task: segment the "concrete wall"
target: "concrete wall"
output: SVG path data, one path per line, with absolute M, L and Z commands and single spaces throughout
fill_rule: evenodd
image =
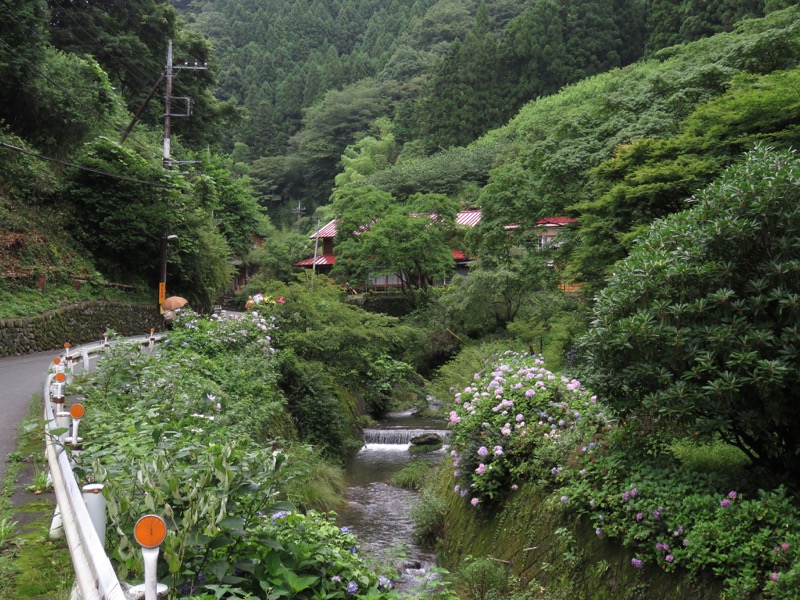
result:
M 74 345 L 96 341 L 102 338 L 103 333 L 110 328 L 120 335 L 143 335 L 149 333 L 151 327 L 159 331 L 164 329 L 164 322 L 156 307 L 151 305 L 135 304 L 116 302 L 85 302 L 72 305 L 31 317 L 4 319 L 0 319 L 0 357 L 25 354 L 33 352 L 61 349 L 66 341 Z

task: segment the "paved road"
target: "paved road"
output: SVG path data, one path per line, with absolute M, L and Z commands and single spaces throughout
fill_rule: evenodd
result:
M 53 358 L 59 354 L 59 350 L 50 351 L 0 359 L 0 408 L 3 414 L 3 424 L 0 430 L 0 483 L 5 475 L 8 454 L 16 449 L 17 434 L 19 426 L 27 415 L 33 394 L 41 393 L 49 366 Z

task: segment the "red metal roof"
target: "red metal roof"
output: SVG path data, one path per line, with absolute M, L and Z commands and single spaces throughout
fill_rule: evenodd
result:
M 578 220 L 573 218 L 558 216 L 554 217 L 549 217 L 543 218 L 537 221 L 537 225 L 564 225 L 574 223 Z
M 469 227 L 474 227 L 481 219 L 482 214 L 480 210 L 468 210 L 457 213 L 456 218 L 456 224 Z
M 481 210 L 469 210 L 457 213 L 455 220 L 458 225 L 473 227 L 481 220 Z M 336 236 L 338 219 L 333 219 L 317 231 L 310 235 L 310 239 L 323 238 L 332 238 Z M 431 214 L 430 217 L 433 218 L 437 215 Z
M 295 263 L 294 262 L 294 266 L 301 266 L 305 267 L 318 266 L 331 266 L 335 264 L 336 259 L 336 255 L 332 254 L 322 254 L 324 255 L 317 256 L 315 261 L 314 257 Z
M 310 236 L 311 239 L 320 238 L 332 238 L 336 236 L 337 230 L 336 224 L 337 226 L 338 219 L 333 219 L 324 226 L 318 230 Z

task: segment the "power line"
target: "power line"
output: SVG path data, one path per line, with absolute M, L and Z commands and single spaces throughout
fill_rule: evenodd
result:
M 72 163 L 51 157 L 22 148 L 0 141 L 0 147 L 15 151 L 23 154 L 69 167 L 116 179 L 155 187 L 185 191 L 186 187 L 169 184 L 154 182 L 138 179 Z
M 32 61 L 21 55 L 13 48 L 0 39 L 0 44 L 20 60 L 28 64 L 29 67 L 48 81 L 53 86 L 57 88 L 78 105 L 84 106 L 86 104 L 79 101 L 69 90 L 52 79 L 48 74 L 44 72 L 35 64 Z M 109 120 L 101 113 L 93 107 L 89 106 L 89 110 L 97 117 L 115 130 L 119 129 L 118 124 L 113 123 Z M 140 148 L 148 152 L 152 150 L 149 146 L 133 137 Z

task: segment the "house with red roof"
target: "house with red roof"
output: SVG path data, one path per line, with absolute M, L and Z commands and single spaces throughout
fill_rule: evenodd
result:
M 294 264 L 294 266 L 311 269 L 322 274 L 329 274 L 336 261 L 333 244 L 337 231 L 338 219 L 333 219 L 315 232 L 309 238 L 315 241 L 315 250 L 313 256 Z M 539 248 L 558 248 L 558 242 L 554 239 L 559 229 L 577 221 L 568 217 L 548 217 L 537 221 L 537 230 L 539 242 Z M 458 212 L 455 221 L 457 225 L 468 228 L 476 226 L 481 221 L 481 211 L 477 209 Z M 369 284 L 369 288 L 382 290 L 400 287 L 399 277 L 392 275 L 385 275 L 373 278 Z M 455 265 L 455 272 L 459 275 L 468 275 L 470 258 L 461 250 L 453 248 L 452 252 Z M 516 229 L 519 225 L 510 225 L 505 228 L 511 230 Z

